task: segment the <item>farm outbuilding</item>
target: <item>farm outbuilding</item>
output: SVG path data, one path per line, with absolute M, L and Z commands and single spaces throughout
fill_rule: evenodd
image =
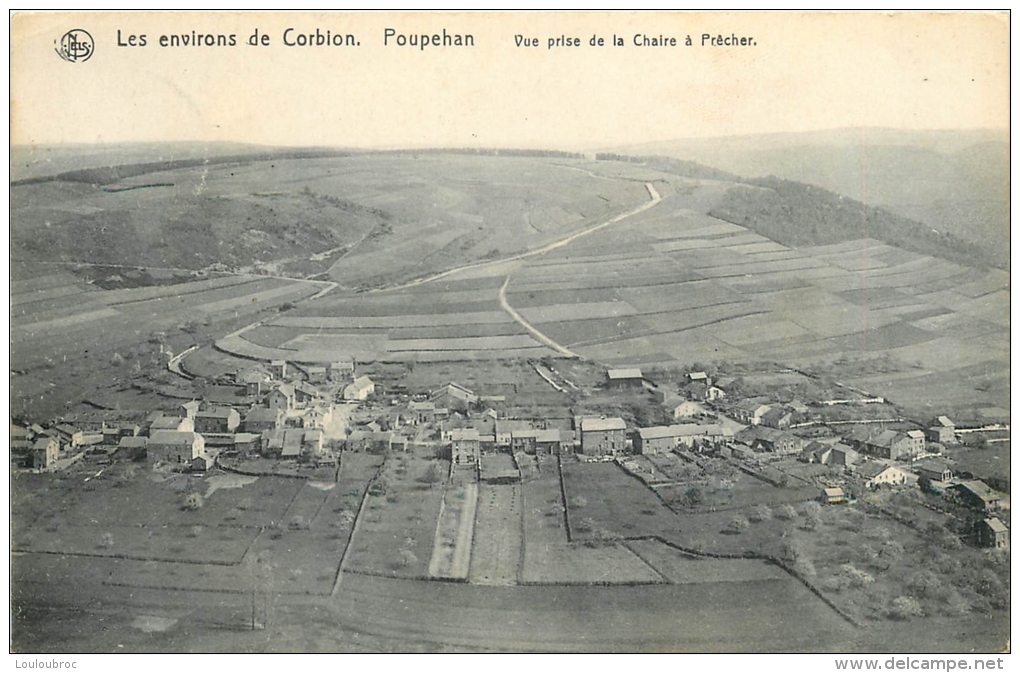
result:
M 624 369 L 611 369 L 607 371 L 607 382 L 610 387 L 621 388 L 641 388 L 644 381 L 644 377 L 640 369 L 636 368 L 626 368 Z
M 847 497 L 843 488 L 837 487 L 827 487 L 822 489 L 820 500 L 824 503 L 827 504 L 837 504 L 847 502 Z

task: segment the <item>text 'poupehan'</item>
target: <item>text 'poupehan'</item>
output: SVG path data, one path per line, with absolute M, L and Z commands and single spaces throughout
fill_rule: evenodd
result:
M 450 33 L 444 28 L 441 33 L 413 33 L 407 34 L 399 32 L 391 28 L 385 28 L 384 33 L 384 46 L 393 46 L 417 48 L 423 51 L 428 47 L 475 47 L 475 40 L 473 34 L 462 34 Z

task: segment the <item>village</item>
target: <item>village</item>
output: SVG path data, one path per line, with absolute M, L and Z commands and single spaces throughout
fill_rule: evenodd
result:
M 738 508 L 725 479 L 709 479 L 711 465 L 722 465 L 786 490 L 785 503 L 816 501 L 829 506 L 851 506 L 860 499 L 913 491 L 924 507 L 967 522 L 960 537 L 969 545 L 1002 549 L 1009 544 L 1009 479 L 995 474 L 974 474 L 958 468 L 953 456 L 988 442 L 982 432 L 1001 432 L 1009 427 L 960 428 L 944 414 L 919 422 L 902 418 L 875 418 L 870 409 L 886 401 L 852 389 L 842 399 L 776 401 L 776 395 L 747 395 L 733 376 L 691 369 L 668 383 L 656 383 L 636 368 L 608 369 L 597 387 L 600 395 L 646 397 L 670 423 L 640 427 L 619 416 L 581 411 L 566 418 L 524 417 L 505 395 L 484 395 L 454 381 L 432 390 L 411 391 L 397 382 L 377 383 L 362 365 L 350 360 L 314 364 L 279 361 L 252 364 L 222 378 L 237 391 L 230 403 L 191 399 L 161 410 L 96 409 L 62 417 L 48 424 L 11 424 L 12 469 L 43 473 L 60 471 L 80 461 L 97 463 L 98 469 L 116 462 L 137 462 L 162 472 L 202 474 L 214 468 L 244 474 L 338 478 L 344 454 L 365 453 L 385 456 L 417 451 L 449 460 L 449 473 L 435 478 L 503 484 L 519 481 L 525 456 L 551 456 L 562 462 L 613 462 L 640 480 L 676 511 L 713 511 Z M 552 388 L 564 392 L 575 385 L 548 362 L 531 366 Z

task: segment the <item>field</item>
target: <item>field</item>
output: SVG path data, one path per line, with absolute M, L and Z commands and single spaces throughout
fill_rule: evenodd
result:
M 18 522 L 14 530 L 14 551 L 35 558 L 80 558 L 84 563 L 102 559 L 109 571 L 102 581 L 105 585 L 154 589 L 244 593 L 252 591 L 253 575 L 273 584 L 262 589 L 276 593 L 327 594 L 331 593 L 367 478 L 354 472 L 338 481 L 326 483 L 268 477 L 248 477 L 214 470 L 204 476 L 168 475 L 146 471 L 145 466 L 116 464 L 93 479 L 94 469 L 72 468 L 61 477 L 17 476 L 13 506 Z M 203 496 L 200 508 L 191 511 L 182 505 L 188 492 Z
M 179 351 L 203 339 L 203 335 L 236 329 L 291 302 L 310 297 L 322 289 L 322 284 L 245 275 L 197 279 L 165 285 L 104 290 L 54 266 L 42 270 L 18 263 L 12 267 L 12 392 L 12 413 L 43 421 L 86 398 L 118 393 L 133 377 L 159 367 L 160 345 Z
M 444 490 L 442 481 L 449 468 L 449 463 L 411 453 L 392 455 L 385 463 L 380 476 L 374 481 L 378 488 L 368 495 L 358 519 L 358 526 L 345 562 L 345 570 L 358 573 L 405 577 L 428 577 Z
M 500 411 L 568 427 L 573 413 L 609 413 L 651 425 L 666 413 L 647 391 L 624 394 L 599 390 L 606 366 L 771 363 L 811 370 L 888 399 L 902 412 L 988 420 L 1009 419 L 1009 274 L 962 265 L 872 239 L 794 248 L 708 215 L 733 185 L 628 163 L 563 159 L 396 153 L 221 163 L 131 175 L 98 185 L 61 181 L 12 187 L 12 415 L 40 422 L 91 404 L 146 411 L 174 405 L 175 395 L 220 399 L 233 390 L 208 381 L 273 358 L 305 363 L 352 359 L 379 384 L 422 393 L 454 380 L 483 395 L 508 397 Z M 325 470 L 311 478 L 245 477 L 215 469 L 202 476 L 159 474 L 139 465 L 79 465 L 52 476 L 17 474 L 12 481 L 15 642 L 52 648 L 54 642 L 148 651 L 222 649 L 213 632 L 227 630 L 250 650 L 467 649 L 642 651 L 898 649 L 889 631 L 935 643 L 918 621 L 895 628 L 894 598 L 915 599 L 935 634 L 955 619 L 974 636 L 984 615 L 1000 612 L 1009 584 L 1000 558 L 969 548 L 948 552 L 887 514 L 905 503 L 880 499 L 814 513 L 799 464 L 786 487 L 778 488 L 720 459 L 638 456 L 626 467 L 545 456 L 485 457 L 520 471 L 521 483 L 489 485 L 435 457 L 434 446 L 386 456 L 344 453 L 338 479 Z M 981 475 L 1008 476 L 1008 443 L 962 453 L 960 467 Z M 776 558 L 867 628 L 857 631 L 792 574 L 747 553 Z M 793 373 L 744 377 L 744 387 L 795 388 L 809 380 Z M 96 618 L 45 644 L 69 610 Z M 199 378 L 189 382 L 168 370 L 166 353 L 192 348 L 182 370 Z M 252 616 L 269 623 L 253 638 L 246 627 Z M 189 492 L 203 496 L 201 508 L 184 508 Z M 538 375 L 538 363 L 562 388 Z
M 274 204 L 279 219 L 298 206 L 332 221 L 331 237 L 310 258 L 328 249 L 339 251 L 323 259 L 339 288 L 306 302 L 318 287 L 245 276 L 206 279 L 175 286 L 102 291 L 76 281 L 30 277 L 14 295 L 16 364 L 18 335 L 41 337 L 40 349 L 62 355 L 69 331 L 93 343 L 139 336 L 139 319 L 172 317 L 178 302 L 189 309 L 189 319 L 243 328 L 243 313 L 287 303 L 288 310 L 236 335 L 217 328 L 217 347 L 242 359 L 287 359 L 310 362 L 349 358 L 365 361 L 436 363 L 501 359 L 537 359 L 558 354 L 538 333 L 567 350 L 610 365 L 672 365 L 711 361 L 775 361 L 789 366 L 841 368 L 888 355 L 895 366 L 886 372 L 846 379 L 911 411 L 937 406 L 949 414 L 999 418 L 1008 406 L 1008 272 L 975 269 L 868 238 L 824 245 L 789 247 L 707 214 L 726 195 L 726 184 L 622 164 L 515 157 L 473 157 L 429 154 L 345 156 L 215 165 L 201 178 L 211 186 L 201 199 L 218 205 L 189 213 L 230 220 L 237 204 Z M 94 194 L 79 184 L 27 185 L 14 210 L 32 230 L 37 199 L 108 211 L 125 192 Z M 174 189 L 131 191 L 149 205 L 197 184 L 193 167 L 122 179 L 125 185 L 171 182 Z M 295 239 L 259 261 L 298 259 L 293 249 L 312 245 Z M 663 199 L 651 202 L 637 175 L 642 173 Z M 46 382 L 28 380 L 26 398 L 38 393 Z M 506 283 L 505 300 L 537 334 L 501 305 Z M 40 366 L 27 348 L 25 370 Z
M 499 485 L 479 485 L 477 515 L 471 555 L 470 580 L 472 584 L 497 585 L 512 585 L 517 583 L 523 543 L 521 484 Z

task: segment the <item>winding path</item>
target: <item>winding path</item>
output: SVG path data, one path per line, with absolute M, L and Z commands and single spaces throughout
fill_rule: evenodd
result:
M 606 222 L 574 234 L 544 247 L 510 258 L 512 260 L 517 260 L 546 253 L 565 246 L 582 237 L 617 223 L 632 216 L 649 209 L 661 202 L 661 197 L 651 183 L 644 183 L 650 195 L 651 201 L 611 219 Z M 506 290 L 512 276 L 512 271 L 507 277 L 500 289 L 499 298 L 501 308 L 538 340 L 552 349 L 569 358 L 580 359 L 581 356 L 555 341 L 536 328 L 508 303 L 506 296 Z M 446 274 L 461 270 L 466 267 L 449 271 Z M 499 260 L 504 262 L 509 260 Z
M 499 301 L 502 309 L 506 312 L 518 323 L 522 326 L 538 340 L 547 346 L 567 357 L 577 359 L 581 357 L 572 351 L 561 345 L 537 329 L 529 322 L 508 303 L 506 297 L 506 290 L 511 278 L 512 273 L 506 279 L 500 289 L 499 296 Z
M 645 186 L 648 191 L 651 200 L 633 209 L 618 215 L 600 224 L 590 227 L 538 248 L 511 256 L 497 259 L 470 263 L 402 284 L 375 288 L 369 292 L 377 292 L 404 289 L 417 286 L 451 276 L 464 271 L 513 262 L 545 254 L 565 246 L 583 237 L 622 221 L 647 210 L 661 202 L 662 198 L 652 184 L 646 182 Z

